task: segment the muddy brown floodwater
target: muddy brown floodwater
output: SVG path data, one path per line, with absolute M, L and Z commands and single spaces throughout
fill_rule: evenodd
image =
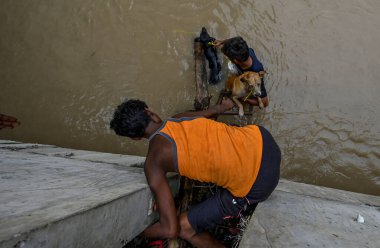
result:
M 380 0 L 328 0 L 206 1 L 183 1 L 173 0 L 151 1 L 102 1 L 98 0 L 70 1 L 49 0 L 33 1 L 22 0 L 18 1 L 2 0 L 0 7 L 0 113 L 16 117 L 22 125 L 12 130 L 1 129 L 0 138 L 116 153 L 145 155 L 147 144 L 118 137 L 111 132 L 108 124 L 114 108 L 126 97 L 143 99 L 165 119 L 176 112 L 192 109 L 195 91 L 194 76 L 193 39 L 204 25 L 213 37 L 222 39 L 238 35 L 243 36 L 254 49 L 268 72 L 266 83 L 271 105 L 263 111 L 256 110 L 255 117 L 242 121 L 264 125 L 273 133 L 283 152 L 282 177 L 297 181 L 376 195 L 380 195 L 380 110 L 379 105 L 380 83 L 380 14 Z M 216 95 L 223 87 L 222 83 L 208 88 Z M 221 55 L 224 72 L 228 60 Z

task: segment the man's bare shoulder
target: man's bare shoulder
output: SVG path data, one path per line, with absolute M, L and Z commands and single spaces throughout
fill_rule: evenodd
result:
M 165 137 L 161 135 L 157 135 L 151 139 L 149 143 L 149 147 L 147 157 L 147 161 L 154 161 L 154 163 L 163 169 L 167 172 L 170 171 L 174 171 L 173 158 L 173 144 Z

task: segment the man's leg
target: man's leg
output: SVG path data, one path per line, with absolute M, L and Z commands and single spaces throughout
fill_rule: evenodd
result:
M 206 248 L 212 248 L 225 247 L 225 246 L 216 240 L 210 233 L 206 232 L 204 232 L 197 234 L 190 224 L 188 219 L 187 212 L 180 215 L 180 237 L 186 240 L 196 247 L 201 248 L 205 247 Z

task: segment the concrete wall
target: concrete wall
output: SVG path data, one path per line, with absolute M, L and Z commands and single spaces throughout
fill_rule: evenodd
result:
M 141 157 L 85 151 L 81 151 L 44 145 L 18 143 L 10 141 L 0 141 L 0 197 L 1 201 L 0 210 L 0 247 L 121 247 L 141 232 L 158 217 L 154 214 L 148 215 L 151 211 L 152 196 L 145 179 L 142 167 L 145 158 Z M 178 177 L 175 173 L 168 175 L 174 194 L 178 189 Z
M 9 247 L 19 248 L 24 247 L 122 247 L 156 220 L 157 216 L 151 213 L 152 199 L 142 168 L 145 158 L 141 157 L 66 149 L 48 145 L 28 144 L 0 140 L 0 248 Z M 240 247 L 380 247 L 380 197 L 280 180 L 278 187 L 268 200 L 259 204 L 241 240 Z M 173 173 L 168 175 L 173 192 L 177 193 L 179 185 L 178 175 Z M 364 217 L 364 223 L 358 223 L 357 218 L 358 214 Z

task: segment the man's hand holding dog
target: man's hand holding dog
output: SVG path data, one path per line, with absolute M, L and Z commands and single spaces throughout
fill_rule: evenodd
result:
M 219 109 L 219 113 L 222 113 L 226 111 L 231 109 L 234 105 L 234 103 L 231 98 L 223 98 L 222 102 L 218 105 L 216 105 Z

